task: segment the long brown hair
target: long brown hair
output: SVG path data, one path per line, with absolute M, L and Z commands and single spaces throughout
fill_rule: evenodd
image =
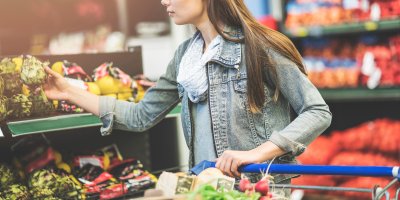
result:
M 273 100 L 277 100 L 280 92 L 278 87 L 279 81 L 277 75 L 276 66 L 269 58 L 266 47 L 269 47 L 286 57 L 295 63 L 304 74 L 306 74 L 305 69 L 302 63 L 301 55 L 297 50 L 292 42 L 284 35 L 276 31 L 261 25 L 252 15 L 242 0 L 208 0 L 207 10 L 209 18 L 211 22 L 219 34 L 227 40 L 238 42 L 244 42 L 245 46 L 245 53 L 248 79 L 247 82 L 247 97 L 250 109 L 253 113 L 259 112 L 263 106 L 265 97 L 264 90 L 264 67 L 268 67 L 271 80 L 275 88 Z M 228 35 L 224 34 L 222 28 L 219 24 L 240 28 L 241 28 L 244 34 L 244 41 L 229 37 Z

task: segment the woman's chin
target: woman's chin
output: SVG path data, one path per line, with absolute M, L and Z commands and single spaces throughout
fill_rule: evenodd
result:
M 174 23 L 177 25 L 184 25 L 186 23 L 178 22 L 175 21 Z
M 176 20 L 178 19 L 173 18 L 174 23 L 177 25 L 182 25 L 189 24 L 187 22 L 180 20 Z

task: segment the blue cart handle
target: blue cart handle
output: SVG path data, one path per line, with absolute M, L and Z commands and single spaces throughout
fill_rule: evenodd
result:
M 336 166 L 314 165 L 302 165 L 280 164 L 270 164 L 268 173 L 281 174 L 301 174 L 324 175 L 341 175 L 354 176 L 377 177 L 397 177 L 400 181 L 400 168 L 397 166 L 393 167 L 383 166 Z M 269 163 L 264 163 L 262 164 L 251 164 L 240 167 L 239 170 L 240 172 L 249 173 L 265 173 L 268 167 Z M 203 161 L 191 169 L 191 173 L 198 174 L 205 169 L 211 167 L 215 167 L 215 162 Z

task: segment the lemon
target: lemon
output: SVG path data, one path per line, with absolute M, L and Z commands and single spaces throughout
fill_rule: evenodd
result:
M 101 93 L 99 86 L 94 82 L 86 82 L 86 83 L 88 87 L 88 91 L 93 94 L 100 95 Z
M 62 163 L 62 156 L 60 152 L 56 151 L 54 151 L 54 155 L 55 163 L 58 164 Z
M 27 96 L 31 95 L 30 94 L 30 91 L 27 85 L 23 84 L 22 87 L 22 93 Z
M 157 177 L 152 174 L 149 173 L 148 176 L 150 177 L 152 181 L 157 182 L 158 181 Z
M 122 85 L 119 90 L 119 93 L 126 93 L 131 92 L 129 93 L 133 92 L 132 88 L 128 87 L 130 86 Z
M 103 164 L 104 170 L 107 170 L 109 168 L 110 164 L 110 158 L 106 153 L 103 157 Z
M 59 61 L 57 62 L 56 62 L 52 65 L 51 69 L 61 75 L 64 76 L 63 64 L 64 66 L 63 62 Z
M 62 169 L 69 173 L 71 173 L 71 167 L 66 163 L 62 162 L 58 164 L 57 163 L 57 168 Z
M 117 95 L 117 99 L 122 100 L 128 100 L 133 97 L 133 96 L 132 92 L 125 92 L 123 93 L 118 93 Z
M 23 56 L 18 56 L 20 57 L 16 57 L 12 58 L 12 62 L 16 65 L 15 70 L 18 72 L 22 71 L 21 70 L 21 68 L 23 64 Z
M 53 100 L 53 104 L 54 108 L 58 108 L 59 101 L 57 100 Z
M 118 94 L 120 84 L 118 79 L 116 79 L 112 77 L 109 75 L 107 75 L 97 80 L 96 83 L 100 89 L 101 93 L 101 94 L 105 95 L 109 94 L 113 94 L 116 96 L 117 92 Z
M 112 97 L 117 98 L 117 94 L 107 94 L 103 96 L 108 96 Z

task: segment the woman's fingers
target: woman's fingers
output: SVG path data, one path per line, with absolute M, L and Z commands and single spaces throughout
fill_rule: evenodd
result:
M 216 168 L 217 168 L 223 172 L 225 174 L 227 174 L 226 171 L 225 167 L 226 165 L 227 160 L 226 159 L 224 155 L 220 156 L 222 157 L 219 157 L 216 163 Z
M 220 169 L 220 167 L 221 159 L 219 158 L 217 158 L 215 162 L 216 162 L 215 167 L 219 169 Z
M 231 171 L 232 161 L 233 161 L 231 157 L 228 157 L 225 162 L 223 168 L 224 166 L 223 170 L 225 174 L 231 177 L 233 177 L 234 176 L 232 172 Z
M 231 156 L 222 154 L 222 156 L 218 158 L 216 164 L 216 168 L 220 169 L 224 174 L 229 176 L 234 177 L 235 175 L 236 174 L 232 173 L 232 165 L 234 161 L 234 160 Z
M 44 69 L 46 73 L 47 73 L 54 77 L 58 78 L 63 77 L 61 75 L 51 69 L 50 69 L 47 65 Z
M 230 170 L 235 177 L 240 177 L 241 175 L 239 171 L 238 172 L 238 167 L 239 169 L 240 165 L 237 160 L 233 160 L 235 161 L 232 161 L 231 169 Z

